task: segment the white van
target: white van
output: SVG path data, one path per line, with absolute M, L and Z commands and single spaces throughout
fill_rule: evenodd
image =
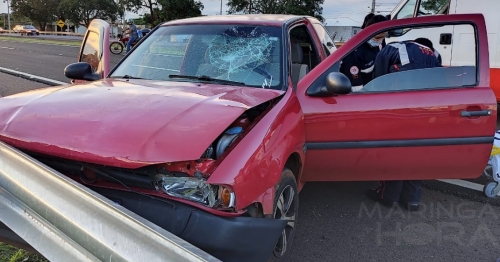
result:
M 497 101 L 500 103 L 500 12 L 500 0 L 401 0 L 400 2 L 390 14 L 390 19 L 398 19 L 429 15 L 465 14 L 466 13 L 481 13 L 485 17 L 488 36 L 490 63 L 490 85 L 495 93 Z M 475 60 L 475 45 L 473 39 L 474 34 L 472 26 L 446 26 L 433 28 L 419 29 L 406 29 L 396 36 L 392 35 L 385 41 L 388 43 L 395 41 L 411 40 L 421 37 L 429 38 L 433 43 L 435 49 L 441 54 L 443 66 L 457 66 L 473 64 Z

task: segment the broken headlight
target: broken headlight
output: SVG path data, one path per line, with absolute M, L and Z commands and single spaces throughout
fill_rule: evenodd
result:
M 199 203 L 212 207 L 219 206 L 226 207 L 230 207 L 234 206 L 234 193 L 227 187 L 208 184 L 205 179 L 190 177 L 175 177 L 163 175 L 157 175 L 155 178 L 154 185 L 157 191 L 163 192 L 169 195 Z

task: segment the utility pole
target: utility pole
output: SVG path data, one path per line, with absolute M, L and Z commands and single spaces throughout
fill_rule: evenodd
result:
M 372 12 L 374 15 L 375 11 L 375 4 L 376 0 L 372 0 L 371 14 Z
M 5 0 L 2 2 L 7 3 L 8 15 L 7 13 L 8 23 L 8 27 L 9 31 L 11 30 L 10 17 L 10 7 L 9 0 Z
M 221 16 L 222 14 L 222 1 L 224 0 L 221 0 L 220 13 Z

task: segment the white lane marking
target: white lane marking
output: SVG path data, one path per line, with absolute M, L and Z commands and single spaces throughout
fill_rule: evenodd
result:
M 439 179 L 436 181 L 438 181 L 454 185 L 470 189 L 478 191 L 483 192 L 484 185 L 479 184 L 471 182 L 465 180 L 455 179 Z M 500 195 L 500 193 L 496 195 Z
M 56 86 L 61 85 L 69 85 L 69 79 L 68 82 L 63 82 L 43 77 L 30 74 L 10 69 L 2 67 L 0 67 L 0 72 L 9 74 L 17 76 L 31 80 L 48 84 Z

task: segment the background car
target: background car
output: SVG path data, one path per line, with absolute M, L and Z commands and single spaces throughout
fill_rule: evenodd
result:
M 1 26 L 0 29 L 0 34 L 2 34 L 6 33 L 6 29 L 5 31 Z
M 19 33 L 22 35 L 26 34 L 27 35 L 40 35 L 39 30 L 38 30 L 32 25 L 16 25 L 13 30 L 15 33 Z

